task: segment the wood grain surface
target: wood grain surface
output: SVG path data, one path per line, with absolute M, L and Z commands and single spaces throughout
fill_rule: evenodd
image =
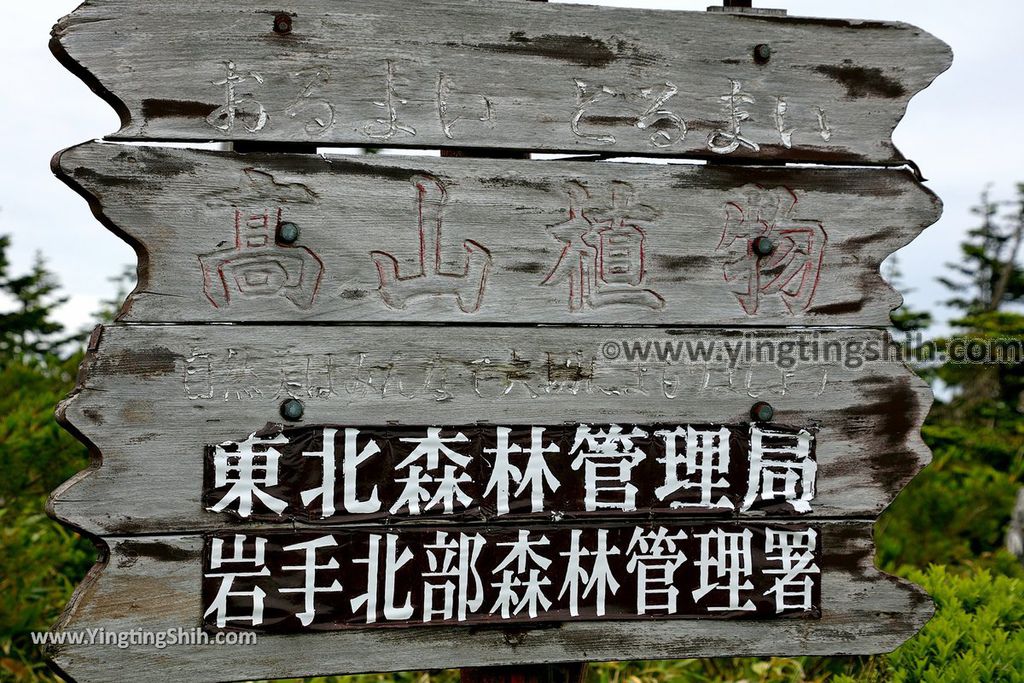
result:
M 891 141 L 911 99 L 951 65 L 950 47 L 918 28 L 900 23 L 787 17 L 767 12 L 678 12 L 500 0 L 338 1 L 295 0 L 276 8 L 225 0 L 178 4 L 89 0 L 55 26 L 51 48 L 58 59 L 118 111 L 120 131 L 56 155 L 54 173 L 84 197 L 101 223 L 131 244 L 139 256 L 139 283 L 114 323 L 94 332 L 75 392 L 58 408 L 58 420 L 92 449 L 93 465 L 53 492 L 50 515 L 94 538 L 107 552 L 77 590 L 55 631 L 190 631 L 203 626 L 203 546 L 223 534 L 418 533 L 427 525 L 455 529 L 474 524 L 496 538 L 513 530 L 516 519 L 462 518 L 246 516 L 212 511 L 203 486 L 208 449 L 262 431 L 331 425 L 399 430 L 411 426 L 749 424 L 755 402 L 771 403 L 775 423 L 813 432 L 818 479 L 809 511 L 756 506 L 709 516 L 653 509 L 588 517 L 568 501 L 545 525 L 671 524 L 809 525 L 821 533 L 821 618 L 602 621 L 367 629 L 261 636 L 254 647 L 65 645 L 50 647 L 56 666 L 79 681 L 239 680 L 408 670 L 655 658 L 872 654 L 892 650 L 916 632 L 934 612 L 924 591 L 875 569 L 872 521 L 932 457 L 919 433 L 932 399 L 928 386 L 898 359 L 885 330 L 901 297 L 879 276 L 880 263 L 938 219 L 942 205 L 911 170 L 867 167 L 910 165 Z M 331 146 L 441 149 L 448 158 L 313 154 Z M 171 149 L 157 142 L 235 142 L 235 152 Z M 615 156 L 688 159 L 688 165 L 609 162 Z M 588 159 L 539 161 L 530 152 L 590 154 Z M 303 417 L 285 421 L 282 403 L 301 400 Z M 362 474 L 395 479 L 394 465 Z
M 820 359 L 794 365 L 744 360 L 744 349 L 798 340 L 794 331 L 676 330 L 661 332 L 554 327 L 512 331 L 491 327 L 445 327 L 113 326 L 95 335 L 77 393 L 59 409 L 59 417 L 98 454 L 96 465 L 53 494 L 52 511 L 60 520 L 99 535 L 151 534 L 254 527 L 251 523 L 208 512 L 202 503 L 205 446 L 245 437 L 271 423 L 281 423 L 280 404 L 292 396 L 304 401 L 304 424 L 393 425 L 566 422 L 620 424 L 745 422 L 755 401 L 770 401 L 778 423 L 816 428 L 818 483 L 811 516 L 874 518 L 931 458 L 918 433 L 932 399 L 928 387 L 900 362 L 856 362 L 884 337 L 878 333 L 853 330 L 807 333 L 807 345 L 847 349 L 842 361 Z M 647 341 L 674 345 L 681 355 L 676 361 L 608 359 L 618 344 Z M 698 343 L 718 345 L 707 360 L 688 358 Z M 736 345 L 739 361 L 731 363 L 725 343 Z
M 103 0 L 87 2 L 55 26 L 52 48 L 60 60 L 116 108 L 123 122 L 115 137 L 124 140 L 230 140 L 433 148 L 455 147 L 882 164 L 904 160 L 890 139 L 911 98 L 951 65 L 950 47 L 920 29 L 903 23 L 719 13 L 643 10 L 500 0 L 425 0 L 399 3 L 383 0 L 325 4 L 319 0 L 293 0 L 277 9 L 230 0 L 185 4 Z
M 820 620 L 709 620 L 653 622 L 640 627 L 634 622 L 576 622 L 531 626 L 384 629 L 274 636 L 263 635 L 251 646 L 176 646 L 160 650 L 142 645 L 121 650 L 112 645 L 63 645 L 50 651 L 57 665 L 83 681 L 104 681 L 126 676 L 139 681 L 166 681 L 168 673 L 197 682 L 299 677 L 317 674 L 436 669 L 448 667 L 491 666 L 527 661 L 536 663 L 720 656 L 724 651 L 736 656 L 849 655 L 890 651 L 916 632 L 934 612 L 930 599 L 918 588 L 874 569 L 870 524 L 862 522 L 821 522 L 823 615 Z M 107 562 L 94 568 L 59 623 L 63 630 L 105 629 L 110 632 L 199 628 L 203 611 L 200 597 L 202 536 L 194 535 L 105 539 L 111 550 Z
M 880 263 L 940 217 L 941 202 L 906 170 L 779 168 L 503 160 L 248 154 L 87 143 L 55 157 L 55 172 L 88 199 L 99 217 L 138 251 L 140 282 L 120 316 L 128 322 L 411 322 L 789 326 L 794 325 L 889 325 L 889 313 L 902 299 L 879 275 Z M 299 239 L 288 245 L 279 240 L 279 225 L 296 227 Z M 774 242 L 775 252 L 761 257 L 754 253 L 759 239 Z

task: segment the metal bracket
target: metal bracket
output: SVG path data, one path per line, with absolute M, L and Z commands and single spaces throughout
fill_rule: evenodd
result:
M 707 8 L 707 12 L 769 16 L 783 17 L 787 16 L 787 9 L 777 9 L 755 8 L 749 6 L 749 2 L 742 7 L 739 2 L 732 3 L 728 0 L 726 0 L 726 6 L 711 6 Z

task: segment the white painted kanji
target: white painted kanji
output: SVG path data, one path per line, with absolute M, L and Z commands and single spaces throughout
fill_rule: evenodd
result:
M 434 543 L 423 546 L 427 556 L 428 571 L 423 573 L 424 583 L 423 622 L 430 622 L 438 615 L 443 620 L 465 621 L 470 614 L 480 609 L 484 600 L 483 582 L 476 564 L 487 540 L 480 534 L 450 533 L 437 531 Z
M 594 432 L 589 425 L 580 425 L 577 429 L 574 442 L 569 454 L 576 456 L 571 466 L 574 470 L 584 469 L 585 509 L 589 511 L 608 509 L 626 511 L 636 511 L 637 486 L 631 482 L 633 469 L 646 458 L 646 454 L 634 445 L 633 440 L 647 437 L 648 433 L 636 427 L 626 434 L 619 425 L 610 425 L 607 431 L 599 429 Z
M 315 605 L 316 595 L 320 593 L 341 592 L 343 588 L 340 582 L 336 579 L 328 586 L 317 586 L 317 572 L 324 570 L 337 570 L 340 566 L 336 558 L 330 557 L 326 563 L 317 565 L 317 551 L 324 548 L 335 547 L 337 544 L 333 535 L 328 535 L 308 541 L 286 546 L 282 550 L 286 552 L 302 552 L 304 555 L 302 564 L 282 566 L 283 571 L 299 571 L 303 573 L 303 586 L 295 588 L 279 588 L 281 593 L 302 593 L 304 601 L 304 610 L 295 615 L 304 626 L 310 625 L 315 617 L 316 613 Z
M 494 491 L 496 498 L 496 510 L 498 515 L 505 515 L 510 513 L 510 500 L 521 496 L 529 489 L 532 513 L 544 512 L 545 507 L 545 486 L 553 493 L 559 489 L 560 483 L 549 468 L 546 458 L 548 454 L 560 453 L 559 446 L 555 443 L 544 444 L 545 427 L 532 427 L 530 444 L 527 448 L 511 442 L 510 436 L 512 429 L 505 427 L 498 427 L 496 431 L 496 448 L 485 448 L 483 453 L 495 456 L 490 477 L 483 496 L 489 496 Z M 512 463 L 510 455 L 528 454 L 527 462 L 521 469 Z M 517 488 L 512 491 L 513 484 Z
M 244 535 L 238 533 L 232 538 L 232 553 L 229 557 L 224 554 L 225 539 L 214 538 L 211 543 L 210 566 L 211 571 L 205 574 L 206 578 L 221 579 L 216 596 L 204 613 L 204 619 L 214 614 L 217 627 L 222 629 L 230 622 L 247 622 L 254 627 L 263 624 L 264 599 L 266 594 L 258 585 L 249 590 L 233 590 L 235 580 L 240 578 L 251 579 L 271 574 L 265 563 L 266 538 L 256 537 L 253 542 L 253 556 L 247 557 L 243 551 L 248 538 Z M 247 614 L 231 615 L 228 610 L 227 598 L 242 598 L 251 600 L 251 608 Z M 225 565 L 239 565 L 247 567 L 247 571 L 227 570 Z
M 752 425 L 751 429 L 750 464 L 747 490 L 741 509 L 746 512 L 758 501 L 778 501 L 789 503 L 795 511 L 802 513 L 811 512 L 811 502 L 815 495 L 817 464 L 811 456 L 812 435 L 806 430 L 801 430 L 795 434 Z
M 381 504 L 378 493 L 378 487 L 374 486 L 367 500 L 359 500 L 357 492 L 358 467 L 381 452 L 379 445 L 372 438 L 362 450 L 358 448 L 359 429 L 344 429 L 344 453 L 342 461 L 343 497 L 343 505 L 346 512 L 352 514 L 371 514 L 380 510 Z M 304 458 L 319 458 L 322 463 L 321 486 L 301 492 L 302 505 L 308 506 L 317 499 L 321 499 L 321 518 L 328 518 L 335 514 L 336 471 L 335 442 L 338 429 L 327 428 L 323 429 L 323 447 L 321 451 L 302 453 Z
M 731 487 L 728 477 L 730 465 L 730 432 L 725 426 L 716 431 L 700 430 L 688 426 L 669 430 L 660 430 L 654 433 L 665 441 L 665 457 L 657 460 L 665 466 L 665 483 L 654 491 L 659 500 L 664 500 L 680 489 L 699 490 L 701 499 L 697 502 L 674 501 L 669 507 L 674 508 L 696 507 L 708 509 L 733 509 L 734 505 L 726 495 L 717 496 L 717 489 L 727 490 Z M 685 443 L 683 453 L 679 454 L 678 441 L 684 437 Z
M 370 534 L 368 556 L 364 559 L 352 559 L 353 564 L 365 564 L 367 568 L 367 591 L 363 594 L 351 599 L 350 603 L 353 611 L 365 610 L 366 624 L 376 623 L 380 603 L 385 621 L 400 621 L 412 618 L 414 611 L 411 594 L 406 592 L 401 606 L 396 606 L 396 575 L 401 568 L 413 560 L 414 555 L 407 547 L 398 552 L 398 535 L 390 533 L 386 535 L 384 554 L 384 563 L 380 562 L 382 536 L 378 534 Z M 383 576 L 383 597 L 379 601 L 381 576 Z
M 613 575 L 609 558 L 621 554 L 620 549 L 614 546 L 608 547 L 608 529 L 597 530 L 597 541 L 593 551 L 581 545 L 582 530 L 572 530 L 569 550 L 559 555 L 568 558 L 564 581 L 558 597 L 562 599 L 568 591 L 570 615 L 579 616 L 581 599 L 588 599 L 592 593 L 597 617 L 606 613 L 606 604 L 608 593 L 615 595 L 620 585 Z M 583 559 L 589 559 L 589 569 L 585 569 Z
M 418 515 L 440 506 L 445 514 L 453 514 L 457 505 L 464 510 L 474 501 L 460 486 L 472 482 L 472 477 L 465 470 L 472 461 L 471 457 L 461 454 L 450 448 L 446 444 L 468 443 L 470 439 L 460 432 L 449 438 L 441 437 L 441 428 L 428 428 L 426 438 L 401 438 L 400 442 L 417 444 L 413 450 L 403 461 L 396 465 L 396 470 L 407 469 L 406 476 L 396 480 L 405 486 L 390 511 L 393 515 L 406 507 L 410 515 Z M 429 489 L 434 484 L 434 491 Z
M 749 599 L 744 600 L 742 593 L 751 590 L 753 585 L 750 579 L 753 569 L 751 553 L 752 533 L 750 529 L 746 529 L 741 532 L 730 532 L 719 528 L 706 533 L 694 535 L 700 540 L 700 557 L 695 561 L 699 571 L 699 587 L 691 593 L 697 603 L 714 593 L 725 593 L 729 599 L 726 605 L 710 603 L 705 607 L 709 612 L 722 611 L 755 611 L 757 606 Z
M 671 533 L 664 527 L 648 530 L 637 527 L 634 531 L 626 551 L 629 556 L 627 570 L 636 575 L 637 593 L 636 611 L 640 615 L 661 612 L 669 614 L 676 614 L 678 610 L 679 589 L 676 585 L 675 574 L 687 559 L 680 545 L 689 536 L 682 530 Z
M 214 448 L 214 489 L 229 487 L 221 499 L 208 509 L 214 512 L 221 512 L 235 505 L 234 512 L 244 518 L 252 514 L 255 499 L 280 516 L 288 506 L 286 502 L 267 493 L 261 487 L 277 486 L 281 453 L 274 446 L 288 444 L 288 439 L 282 433 L 268 438 L 258 436 L 254 433 L 243 442 L 226 442 Z
M 817 544 L 817 533 L 814 529 L 800 530 L 779 530 L 768 528 L 766 532 L 765 551 L 767 561 L 779 565 L 763 569 L 764 574 L 775 576 L 774 584 L 764 595 L 774 595 L 777 613 L 794 609 L 806 611 L 813 608 L 813 593 L 814 581 L 811 575 L 820 574 L 820 569 L 815 562 L 814 554 Z
M 493 573 L 501 578 L 490 586 L 498 589 L 498 594 L 490 613 L 499 613 L 504 620 L 525 610 L 531 618 L 536 618 L 539 612 L 550 608 L 551 602 L 544 593 L 544 587 L 551 585 L 551 580 L 543 573 L 551 564 L 551 560 L 541 555 L 537 549 L 550 545 L 549 539 L 542 535 L 537 539 L 531 540 L 529 530 L 519 530 L 516 541 L 496 543 L 496 547 L 506 547 L 511 548 L 504 560 L 495 567 Z
M 319 427 L 323 446 L 303 452 L 300 444 L 309 442 L 308 431 L 300 438 L 291 432 L 216 445 L 208 476 L 216 483 L 205 494 L 211 512 L 229 511 L 246 518 L 270 512 L 282 517 L 330 519 L 371 514 L 451 516 L 472 512 L 487 520 L 513 514 L 533 515 L 550 514 L 555 521 L 573 512 L 695 510 L 718 512 L 747 511 L 770 504 L 789 505 L 796 512 L 809 513 L 816 491 L 817 464 L 814 457 L 814 436 L 810 431 L 770 425 L 737 426 L 661 425 L 651 427 L 585 424 L 574 426 L 512 426 L 425 427 L 370 434 L 354 427 Z M 385 461 L 394 474 L 378 472 Z

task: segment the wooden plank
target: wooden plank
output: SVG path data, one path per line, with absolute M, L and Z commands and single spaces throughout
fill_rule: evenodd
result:
M 202 507 L 207 510 L 240 519 L 284 523 L 293 520 L 325 525 L 345 523 L 391 523 L 420 521 L 514 523 L 560 520 L 660 519 L 683 516 L 722 516 L 759 510 L 766 515 L 802 515 L 811 511 L 817 483 L 816 426 L 788 426 L 775 422 L 699 425 L 676 422 L 663 424 L 556 424 L 388 425 L 356 428 L 344 425 L 307 425 L 286 429 L 252 426 L 236 439 L 205 446 Z M 259 496 L 240 481 L 259 480 Z M 764 486 L 765 472 L 781 480 Z
M 817 491 L 810 517 L 876 516 L 931 457 L 918 432 L 932 398 L 926 384 L 901 363 L 863 360 L 880 351 L 881 332 L 857 330 L 815 331 L 670 330 L 665 332 L 590 328 L 412 327 L 113 326 L 96 335 L 76 394 L 59 409 L 60 419 L 95 450 L 98 465 L 55 492 L 51 511 L 64 522 L 103 536 L 227 529 L 228 519 L 203 509 L 203 456 L 207 445 L 238 439 L 266 423 L 281 423 L 281 402 L 295 396 L 305 404 L 304 423 L 314 425 L 463 425 L 481 423 L 549 424 L 553 422 L 614 424 L 693 423 L 737 423 L 748 421 L 754 401 L 770 401 L 777 423 L 816 427 Z M 627 359 L 620 347 L 624 335 L 629 349 L 634 339 L 672 343 L 679 360 Z M 795 359 L 800 338 L 819 359 L 793 363 L 745 360 L 747 350 L 788 348 L 787 360 Z M 239 528 L 260 528 L 260 524 L 234 523 Z M 697 351 L 699 341 L 705 345 L 706 359 Z M 748 516 L 765 516 L 754 508 Z
M 569 622 L 553 627 L 438 627 L 350 631 L 288 635 L 261 635 L 256 646 L 175 646 L 160 650 L 148 645 L 119 650 L 115 645 L 62 645 L 51 652 L 58 666 L 80 682 L 109 680 L 111 661 L 138 681 L 165 681 L 168 671 L 194 682 L 299 677 L 312 674 L 370 672 L 472 666 L 494 666 L 527 660 L 536 663 L 717 656 L 726 651 L 736 656 L 865 654 L 890 651 L 916 632 L 932 614 L 932 603 L 920 589 L 875 570 L 869 522 L 822 522 L 822 619 L 662 621 L 638 628 L 635 622 Z M 199 626 L 202 613 L 200 586 L 202 537 L 186 536 L 104 539 L 111 551 L 105 565 L 96 567 L 80 588 L 57 628 L 63 630 L 104 629 L 111 634 L 137 628 L 155 632 L 181 628 L 186 632 Z
M 862 169 L 811 169 L 500 160 L 239 154 L 88 143 L 60 154 L 53 164 L 58 175 L 85 196 L 106 225 L 134 245 L 140 257 L 140 283 L 120 317 L 129 322 L 353 322 L 580 323 L 670 325 L 889 325 L 889 313 L 902 299 L 879 275 L 879 264 L 940 217 L 941 202 L 906 171 Z M 766 236 L 777 250 L 759 257 L 754 247 Z M 275 238 L 297 225 L 298 239 L 288 245 Z
M 228 140 L 436 148 L 443 146 L 828 162 L 891 163 L 904 159 L 890 139 L 911 98 L 951 64 L 950 47 L 918 28 L 900 23 L 734 14 L 640 10 L 496 0 L 426 0 L 397 7 L 389 0 L 323 4 L 320 0 L 292 0 L 285 10 L 257 8 L 236 0 L 216 0 L 190 5 L 139 4 L 130 0 L 88 2 L 55 26 L 52 48 L 60 60 L 116 108 L 123 126 L 114 137 L 123 140 Z
M 650 522 L 641 518 L 631 523 L 573 523 L 566 521 L 504 527 L 478 525 L 360 529 L 209 534 L 202 549 L 203 628 L 209 632 L 282 634 L 363 629 L 406 629 L 415 627 L 490 626 L 531 626 L 572 621 L 636 621 L 638 628 L 657 620 L 819 620 L 822 613 L 821 571 L 822 553 L 821 528 L 804 523 Z M 735 570 L 710 568 L 735 552 Z M 448 580 L 464 578 L 458 591 L 448 594 Z M 315 581 L 306 582 L 301 572 L 315 564 Z

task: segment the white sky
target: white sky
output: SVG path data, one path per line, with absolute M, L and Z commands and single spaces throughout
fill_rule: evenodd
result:
M 785 8 L 791 15 L 898 20 L 918 25 L 951 44 L 956 54 L 953 68 L 911 102 L 909 113 L 895 133 L 896 144 L 906 156 L 916 161 L 946 206 L 944 218 L 899 254 L 907 285 L 915 289 L 909 301 L 918 308 L 932 308 L 948 295 L 935 281 L 947 262 L 959 259 L 958 244 L 975 221 L 969 212 L 984 184 L 993 183 L 996 197 L 1012 199 L 1017 181 L 1024 182 L 1024 126 L 1019 123 L 1024 105 L 1024 3 L 1019 0 L 979 0 L 969 3 L 956 0 L 755 0 L 755 6 Z M 4 38 L 0 43 L 0 59 L 5 75 L 0 103 L 0 234 L 13 234 L 13 273 L 28 268 L 36 251 L 42 252 L 72 298 L 61 314 L 64 322 L 74 329 L 90 323 L 100 301 L 114 294 L 108 279 L 136 260 L 132 250 L 94 220 L 83 199 L 52 176 L 47 162 L 56 151 L 118 129 L 116 114 L 50 55 L 47 44 L 50 26 L 79 3 L 75 0 L 32 0 L 5 3 Z M 704 10 L 710 0 L 587 0 L 591 4 L 667 9 Z

